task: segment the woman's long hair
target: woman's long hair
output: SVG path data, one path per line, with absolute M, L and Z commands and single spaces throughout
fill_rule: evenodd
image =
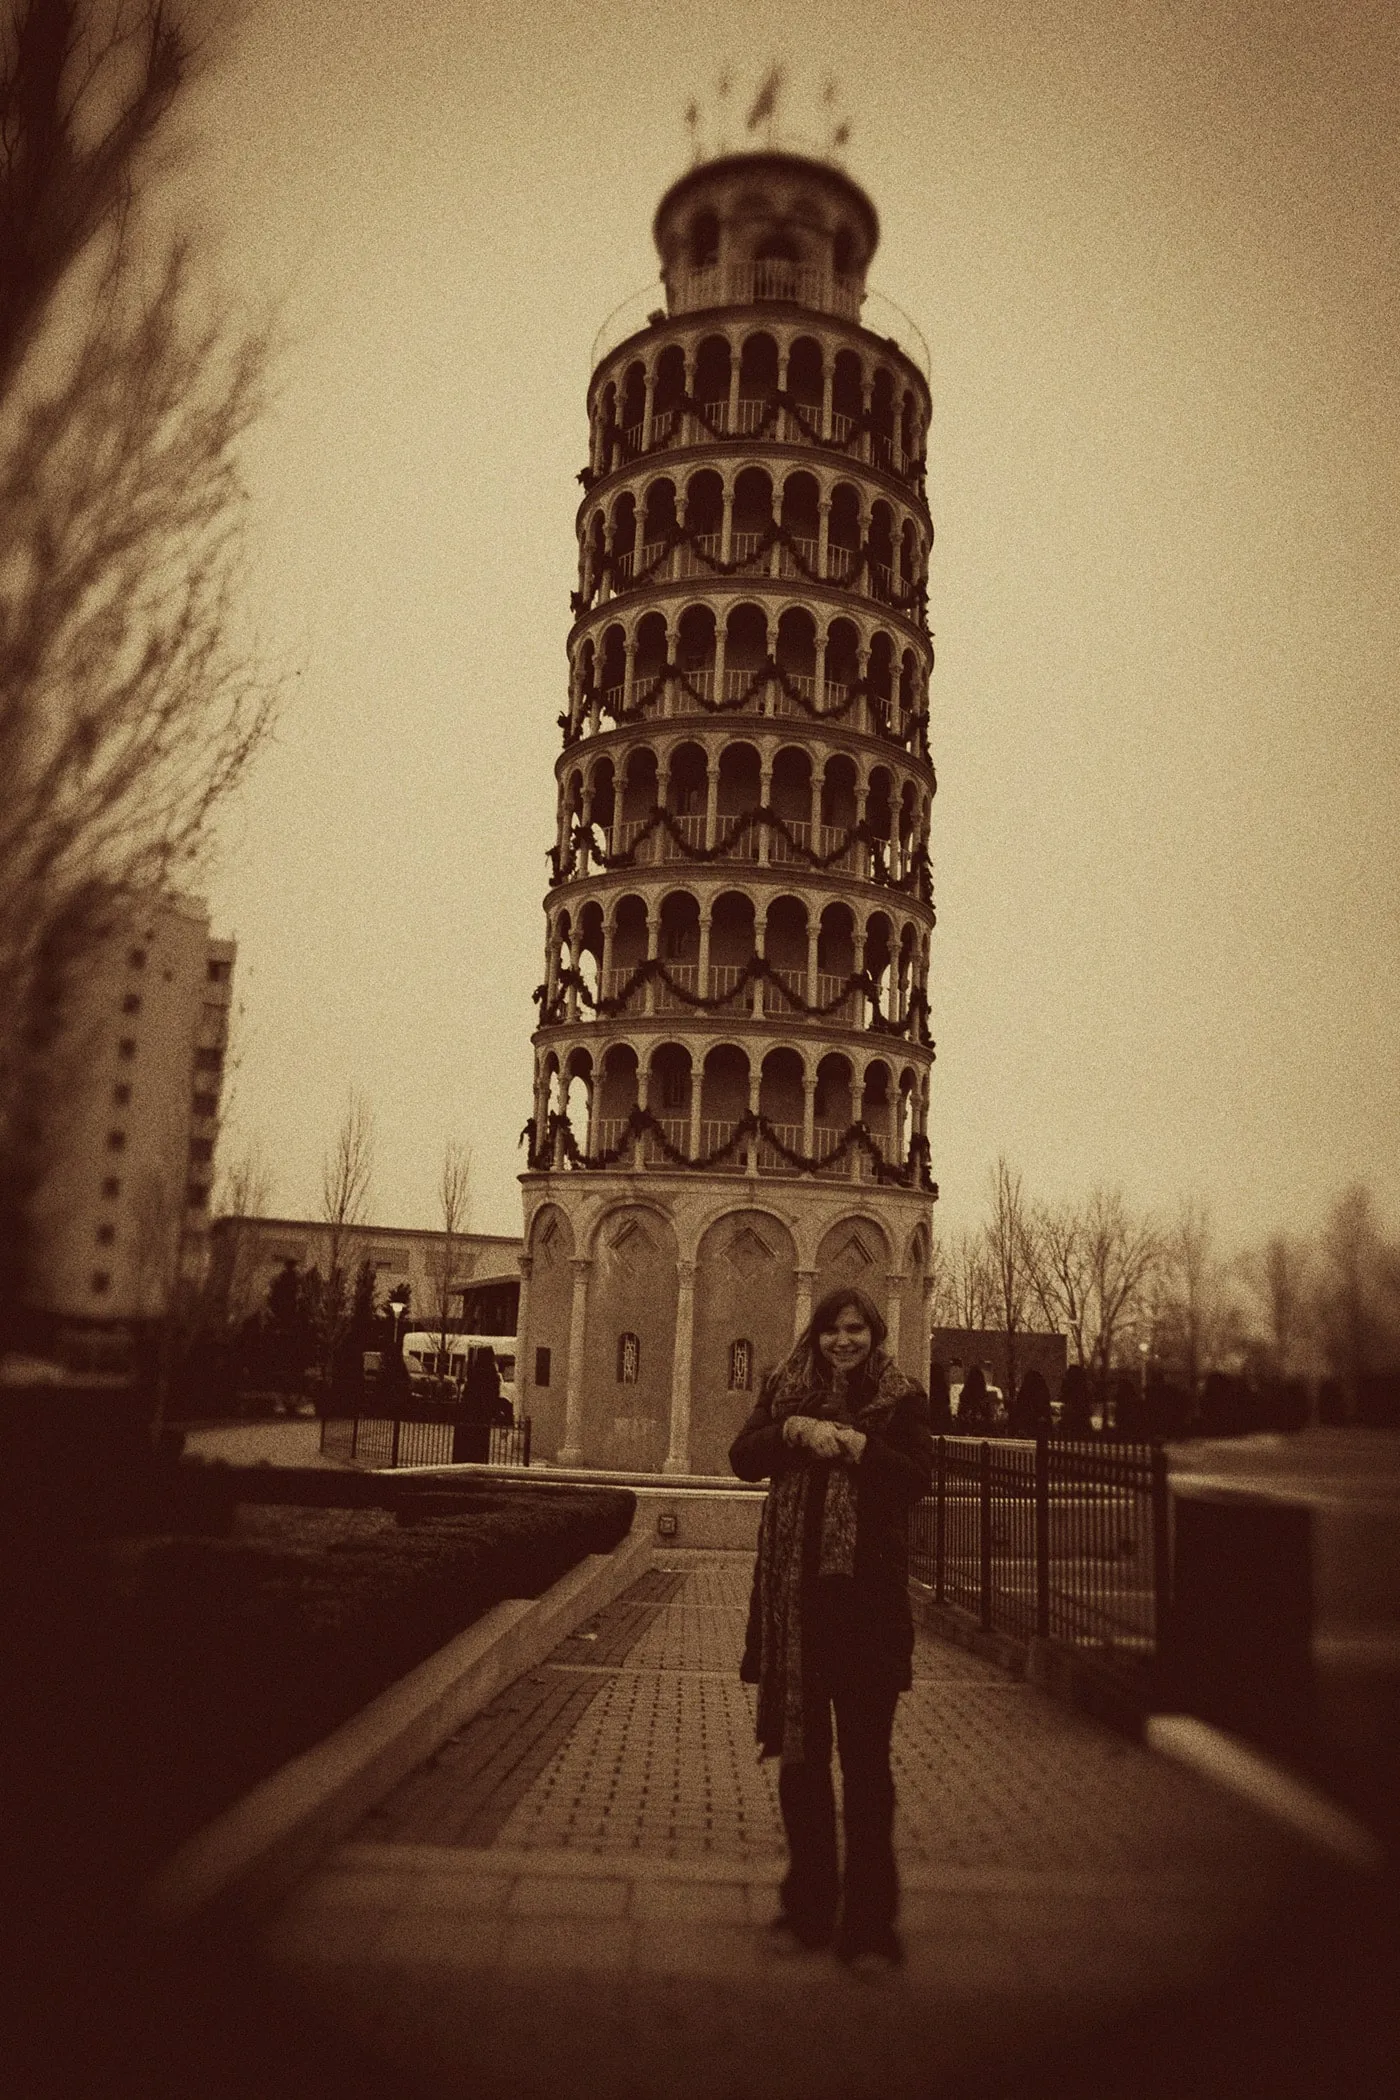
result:
M 871 1353 L 858 1375 L 866 1377 L 887 1336 L 887 1326 L 878 1309 L 866 1294 L 853 1286 L 829 1291 L 819 1302 L 785 1362 L 789 1365 L 798 1368 L 809 1381 L 826 1385 L 831 1384 L 831 1368 L 820 1351 L 819 1338 L 822 1333 L 833 1330 L 840 1313 L 848 1307 L 856 1311 L 873 1336 Z

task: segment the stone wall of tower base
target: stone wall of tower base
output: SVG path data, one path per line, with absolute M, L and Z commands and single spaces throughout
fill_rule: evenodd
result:
M 524 1240 L 516 1402 L 533 1418 L 536 1456 L 563 1464 L 683 1473 L 726 1473 L 728 1444 L 752 1405 L 763 1374 L 786 1353 L 824 1291 L 852 1284 L 871 1297 L 889 1323 L 892 1352 L 911 1375 L 927 1378 L 931 1201 L 923 1192 L 848 1181 L 789 1181 L 766 1177 L 587 1171 L 523 1175 Z

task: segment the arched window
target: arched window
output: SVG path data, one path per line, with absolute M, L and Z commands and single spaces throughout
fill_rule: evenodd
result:
M 624 1332 L 619 1336 L 617 1350 L 617 1382 L 627 1385 L 634 1385 L 638 1382 L 640 1361 L 640 1347 L 638 1335 L 631 1332 Z
M 753 1344 L 748 1338 L 740 1338 L 731 1342 L 729 1349 L 729 1366 L 728 1389 L 734 1392 L 749 1392 L 752 1388 L 753 1354 Z

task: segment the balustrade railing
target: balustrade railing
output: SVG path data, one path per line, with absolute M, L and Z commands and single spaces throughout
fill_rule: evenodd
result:
M 744 966 L 712 964 L 710 968 L 710 988 L 708 996 L 712 999 L 723 1000 L 738 992 L 738 988 L 747 980 Z
M 779 1145 L 801 1155 L 803 1151 L 803 1128 L 801 1124 L 770 1122 L 771 1135 L 779 1142 L 774 1144 L 767 1133 L 760 1134 L 758 1146 L 758 1165 L 762 1172 L 796 1174 L 802 1170 L 785 1156 Z
M 810 821 L 784 819 L 785 830 L 774 830 L 770 837 L 770 861 L 776 864 L 807 864 L 800 848 L 810 847 L 812 828 Z
M 664 833 L 666 860 L 681 859 L 705 846 L 706 820 L 704 813 L 688 813 L 683 815 L 672 815 L 670 819 L 671 828 Z M 679 839 L 673 834 L 679 833 Z
M 699 988 L 699 964 L 666 960 L 664 964 L 665 976 L 655 979 L 655 1010 L 659 1012 L 694 1012 L 687 1002 L 677 995 L 678 990 L 696 994 Z

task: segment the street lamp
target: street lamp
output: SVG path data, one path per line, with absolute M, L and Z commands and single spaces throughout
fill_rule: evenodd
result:
M 409 1304 L 409 1295 L 406 1287 L 400 1284 L 390 1295 L 387 1302 L 388 1309 L 393 1316 L 393 1357 L 396 1364 L 399 1360 L 400 1336 L 400 1324 Z

